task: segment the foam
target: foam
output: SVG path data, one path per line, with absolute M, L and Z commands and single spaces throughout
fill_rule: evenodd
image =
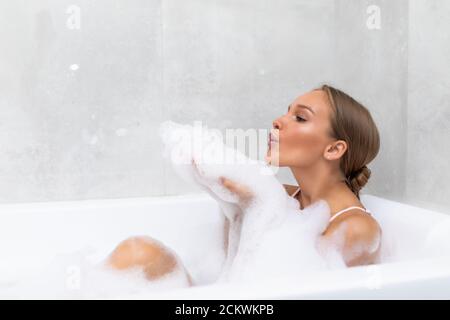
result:
M 198 127 L 178 124 L 171 121 L 161 123 L 160 134 L 165 146 L 164 155 L 170 159 L 175 171 L 184 179 L 200 186 L 215 199 L 230 222 L 230 230 L 229 249 L 219 281 L 260 281 L 280 275 L 300 275 L 306 272 L 318 271 L 345 266 L 339 254 L 322 254 L 317 248 L 317 240 L 328 224 L 330 209 L 323 199 L 300 211 L 298 200 L 288 196 L 283 187 L 267 164 L 247 158 L 244 154 L 223 144 L 222 136 L 215 130 L 209 130 L 206 126 Z M 239 204 L 237 196 L 221 185 L 218 178 L 222 176 L 245 185 L 251 190 L 254 196 L 249 206 L 243 207 Z
M 1 290 L 0 298 L 19 299 L 108 299 L 120 296 L 162 291 L 189 286 L 184 270 L 180 268 L 169 274 L 155 281 L 148 281 L 141 268 L 132 268 L 125 271 L 113 270 L 102 261 L 95 261 L 92 257 L 92 250 L 83 249 L 79 251 L 57 255 L 50 264 L 27 275 L 22 275 L 18 281 Z

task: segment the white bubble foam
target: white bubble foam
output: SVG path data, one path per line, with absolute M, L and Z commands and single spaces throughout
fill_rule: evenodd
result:
M 30 299 L 107 299 L 119 296 L 124 296 L 178 288 L 189 287 L 185 272 L 181 268 L 155 281 L 149 281 L 145 276 L 141 268 L 132 268 L 124 271 L 115 270 L 105 265 L 103 261 L 98 262 L 91 259 L 91 253 L 86 250 L 57 255 L 49 265 L 26 276 L 21 276 L 20 280 L 12 284 L 7 288 L 2 290 L 2 295 L 7 298 Z

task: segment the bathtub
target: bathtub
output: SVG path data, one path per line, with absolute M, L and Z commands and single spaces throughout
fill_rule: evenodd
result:
M 361 195 L 361 201 L 372 212 L 383 228 L 383 263 L 304 275 L 297 278 L 284 278 L 268 279 L 264 283 L 248 285 L 242 284 L 214 284 L 224 257 L 222 247 L 223 218 L 215 201 L 205 194 L 146 198 L 0 205 L 0 298 L 48 298 L 40 295 L 40 288 L 11 294 L 17 283 L 52 264 L 55 256 L 80 252 L 89 252 L 91 261 L 99 262 L 107 256 L 119 242 L 133 235 L 149 235 L 161 241 L 176 252 L 196 283 L 196 287 L 134 293 L 125 292 L 111 297 L 119 299 L 407 299 L 450 299 L 450 216 L 369 195 Z M 49 281 L 68 281 L 78 266 L 69 263 Z M 84 278 L 80 275 L 79 287 L 74 288 L 67 286 L 67 290 L 79 290 Z M 41 285 L 47 280 L 42 278 Z

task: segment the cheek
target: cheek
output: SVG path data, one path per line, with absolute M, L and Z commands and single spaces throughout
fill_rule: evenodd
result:
M 290 131 L 284 138 L 286 138 L 281 143 L 280 148 L 280 152 L 283 156 L 283 154 L 290 155 L 294 157 L 309 158 L 315 158 L 322 153 L 324 143 L 324 139 L 322 138 L 321 134 L 317 128 L 310 126 L 300 126 L 294 130 Z

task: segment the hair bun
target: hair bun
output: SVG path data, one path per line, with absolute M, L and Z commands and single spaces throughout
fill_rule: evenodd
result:
M 371 171 L 365 164 L 363 167 L 358 170 L 357 170 L 351 174 L 348 180 L 351 188 L 358 196 L 360 190 L 366 185 L 371 175 Z

